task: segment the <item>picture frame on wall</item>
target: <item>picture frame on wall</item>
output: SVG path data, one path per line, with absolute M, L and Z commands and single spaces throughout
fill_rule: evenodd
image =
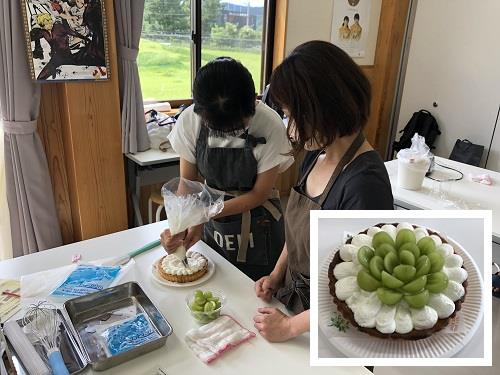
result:
M 110 76 L 106 18 L 104 0 L 21 0 L 28 62 L 30 68 L 32 79 L 38 82 L 91 80 L 95 81 L 108 80 Z

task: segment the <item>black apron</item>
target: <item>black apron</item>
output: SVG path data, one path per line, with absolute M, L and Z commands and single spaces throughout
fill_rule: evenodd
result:
M 300 179 L 298 184 L 292 188 L 286 210 L 285 219 L 286 244 L 288 253 L 286 274 L 283 287 L 277 291 L 276 296 L 287 308 L 297 314 L 310 308 L 310 210 L 321 210 L 325 201 L 335 182 L 345 167 L 352 159 L 365 140 L 364 135 L 360 132 L 337 165 L 326 187 L 317 202 L 313 200 L 305 194 L 305 182 L 321 153 L 315 159 Z
M 203 241 L 223 256 L 253 280 L 257 280 L 261 277 L 269 274 L 274 268 L 284 245 L 284 221 L 278 194 L 273 196 L 262 205 L 241 214 L 211 220 L 204 225 Z M 226 200 L 245 193 L 253 189 L 257 176 L 257 162 L 252 151 L 257 145 L 266 143 L 265 138 L 256 138 L 246 131 L 240 137 L 246 140 L 243 148 L 214 147 L 208 147 L 209 129 L 202 125 L 196 144 L 196 163 L 199 172 L 209 186 L 226 192 Z

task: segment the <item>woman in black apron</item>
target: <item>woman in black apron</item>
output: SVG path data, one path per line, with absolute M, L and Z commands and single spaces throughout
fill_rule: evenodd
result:
M 259 279 L 255 286 L 257 296 L 268 302 L 274 294 L 296 316 L 289 317 L 277 308 L 260 308 L 254 318 L 255 326 L 268 341 L 284 341 L 309 330 L 309 255 L 310 249 L 309 210 L 328 209 L 334 210 L 355 209 L 393 209 L 393 200 L 389 178 L 381 158 L 365 139 L 362 132 L 368 118 L 371 97 L 369 82 L 355 62 L 342 50 L 328 42 L 312 41 L 297 47 L 274 72 L 271 81 L 271 96 L 274 102 L 283 108 L 289 119 L 288 135 L 295 141 L 294 152 L 307 150 L 298 184 L 291 191 L 285 216 L 286 244 L 275 268 L 270 275 Z
M 277 165 L 262 173 L 258 173 L 259 162 L 256 157 L 256 147 L 277 147 L 272 143 L 276 140 L 260 136 L 264 133 L 258 129 L 261 125 L 251 121 L 257 117 L 273 119 L 268 123 L 262 125 L 269 127 L 279 127 L 284 141 L 288 144 L 285 129 L 281 121 L 275 113 L 262 103 L 256 105 L 253 81 L 249 72 L 240 63 L 228 58 L 219 58 L 202 67 L 197 75 L 193 88 L 194 107 L 186 109 L 189 113 L 184 116 L 202 122 L 196 138 L 192 161 L 184 160 L 181 152 L 181 176 L 193 180 L 199 177 L 211 187 L 225 192 L 225 207 L 221 215 L 202 226 L 191 228 L 183 235 L 172 237 L 167 230 L 162 235 L 162 241 L 165 249 L 174 249 L 183 242 L 188 247 L 201 238 L 210 246 L 236 266 L 249 277 L 256 280 L 272 271 L 281 252 L 284 242 L 284 221 L 278 194 L 273 188 L 279 168 Z M 234 147 L 230 145 L 211 146 L 209 140 L 213 136 L 225 139 L 236 136 L 243 147 Z M 178 139 L 170 139 L 174 150 L 181 147 Z M 179 129 L 178 132 L 188 133 L 189 129 Z M 190 125 L 183 123 L 183 128 Z

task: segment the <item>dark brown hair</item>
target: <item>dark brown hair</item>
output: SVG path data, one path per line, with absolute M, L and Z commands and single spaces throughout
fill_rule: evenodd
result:
M 328 42 L 322 41 L 310 41 L 299 46 L 276 68 L 271 77 L 270 92 L 273 102 L 282 108 L 286 108 L 289 112 L 288 136 L 296 139 L 292 152 L 296 154 L 304 148 L 305 143 L 311 140 L 324 147 L 331 145 L 336 138 L 355 134 L 362 130 L 366 123 L 370 112 L 371 90 L 370 83 L 358 65 L 340 48 Z
M 245 128 L 244 119 L 255 115 L 256 97 L 254 83 L 250 71 L 239 62 L 229 57 L 219 57 L 209 62 L 198 71 L 194 80 L 193 89 L 194 112 L 202 117 L 202 124 L 212 130 L 212 134 L 222 136 L 235 134 L 239 130 Z

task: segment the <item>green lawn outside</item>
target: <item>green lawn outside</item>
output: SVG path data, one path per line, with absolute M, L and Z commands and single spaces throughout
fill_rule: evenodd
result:
M 190 81 L 190 52 L 189 45 L 177 44 L 166 45 L 156 41 L 141 39 L 138 62 L 141 85 L 144 100 L 163 100 L 191 98 Z M 228 56 L 236 59 L 240 61 L 248 68 L 251 73 L 255 83 L 256 91 L 259 91 L 260 86 L 261 66 L 261 55 L 259 51 L 248 51 L 233 49 L 217 49 L 208 47 L 202 49 L 202 64 L 220 56 Z

